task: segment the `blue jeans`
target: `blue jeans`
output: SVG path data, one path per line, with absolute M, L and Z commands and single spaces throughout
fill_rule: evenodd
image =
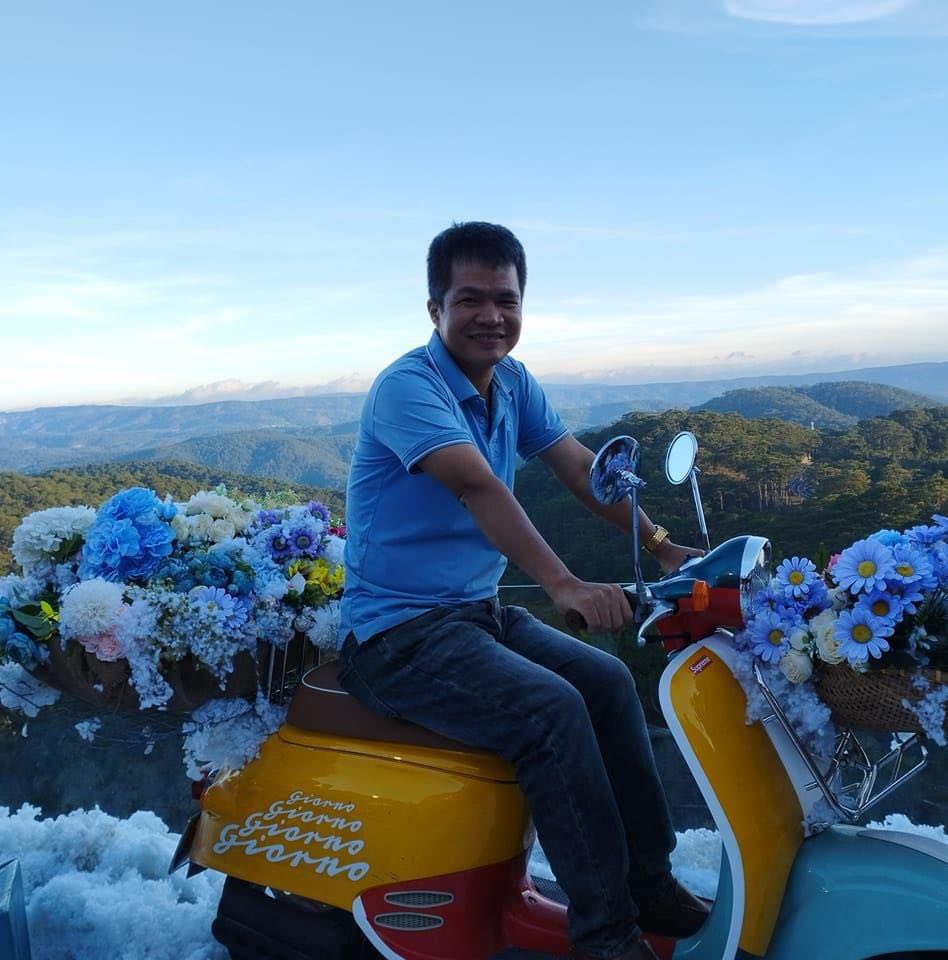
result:
M 382 714 L 413 722 L 466 744 L 498 753 L 513 764 L 546 855 L 569 900 L 569 931 L 572 941 L 593 957 L 611 957 L 629 947 L 638 937 L 636 898 L 646 897 L 668 882 L 675 837 L 633 679 L 622 661 L 545 624 L 518 606 L 501 607 L 496 598 L 459 607 L 439 607 L 359 645 L 350 634 L 343 647 L 340 680 L 346 690 Z

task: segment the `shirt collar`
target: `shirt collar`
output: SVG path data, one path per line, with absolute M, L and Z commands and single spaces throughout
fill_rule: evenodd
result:
M 437 330 L 432 333 L 426 349 L 429 358 L 459 402 L 471 399 L 480 395 L 478 391 L 467 377 L 460 369 L 452 356 L 444 345 Z M 494 370 L 492 384 L 507 400 L 510 396 L 510 390 L 508 386 L 499 375 L 499 364 Z

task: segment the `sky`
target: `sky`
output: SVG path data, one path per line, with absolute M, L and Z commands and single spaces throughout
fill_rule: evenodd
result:
M 522 238 L 528 259 L 524 333 L 516 354 L 542 379 L 630 382 L 831 370 L 948 358 L 948 4 L 937 0 L 617 0 L 580 5 L 553 0 L 484 0 L 475 5 L 304 0 L 144 4 L 37 2 L 0 6 L 0 409 L 174 396 L 203 386 L 208 397 L 256 384 L 358 386 L 429 335 L 424 258 L 431 237 L 455 220 L 484 219 L 507 224 Z

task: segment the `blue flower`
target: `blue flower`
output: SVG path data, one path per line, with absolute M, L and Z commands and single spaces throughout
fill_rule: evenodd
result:
M 924 593 L 918 582 L 905 584 L 899 581 L 891 581 L 886 586 L 886 591 L 890 594 L 898 598 L 901 602 L 905 613 L 913 614 L 917 613 L 917 603 L 924 599 Z
M 878 659 L 882 654 L 890 649 L 886 637 L 891 636 L 894 628 L 890 623 L 874 616 L 870 611 L 857 607 L 850 611 L 846 609 L 840 614 L 834 632 L 834 638 L 839 645 L 839 653 L 847 658 L 850 663 L 866 662 L 869 656 Z
M 758 616 L 765 611 L 775 612 L 783 619 L 791 622 L 795 622 L 800 619 L 802 612 L 799 604 L 789 597 L 781 587 L 772 580 L 768 586 L 756 592 L 750 600 L 750 609 L 753 616 Z
M 6 658 L 19 664 L 29 671 L 47 658 L 32 638 L 21 632 L 15 631 L 5 640 L 3 652 Z
M 282 525 L 278 526 L 274 525 L 266 529 L 263 541 L 264 546 L 274 560 L 288 559 L 294 555 L 293 545 L 286 533 Z
M 822 578 L 817 578 L 810 586 L 810 591 L 805 600 L 806 607 L 804 611 L 804 616 L 807 620 L 833 605 L 829 597 L 827 588 Z
M 80 579 L 84 580 L 99 577 L 112 581 L 120 580 L 123 564 L 126 558 L 137 556 L 140 546 L 141 538 L 137 528 L 131 519 L 113 519 L 106 517 L 101 519 L 97 518 L 87 536 L 81 552 L 81 561 L 78 572 Z
M 923 591 L 934 589 L 936 585 L 936 579 L 933 575 L 931 564 L 923 552 L 912 544 L 893 547 L 893 557 L 895 564 L 894 573 L 887 578 L 889 583 L 915 584 Z
M 138 487 L 117 493 L 101 507 L 87 535 L 80 562 L 79 577 L 83 580 L 99 577 L 112 581 L 146 580 L 159 570 L 163 559 L 172 554 L 174 535 L 169 523 L 159 519 L 159 511 L 166 508 L 152 491 Z
M 753 654 L 768 662 L 777 662 L 790 648 L 790 634 L 794 628 L 795 624 L 786 620 L 774 611 L 764 610 L 755 619 L 749 630 L 749 640 Z
M 874 616 L 890 624 L 895 624 L 902 618 L 904 611 L 903 601 L 899 596 L 885 590 L 878 588 L 869 593 L 862 595 L 854 606 L 855 610 L 864 609 Z
M 805 598 L 809 593 L 812 585 L 818 578 L 815 565 L 808 559 L 795 556 L 783 561 L 777 569 L 776 578 L 788 595 L 798 599 Z
M 170 522 L 178 512 L 178 506 L 167 496 L 164 501 L 161 501 L 156 509 L 157 516 L 163 521 Z
M 213 614 L 218 623 L 230 630 L 235 630 L 243 626 L 247 621 L 249 612 L 247 603 L 240 599 L 236 599 L 224 590 L 217 587 L 204 586 L 196 588 L 191 595 L 192 602 L 203 605 L 207 611 Z
M 907 530 L 906 534 L 908 541 L 919 546 L 931 546 L 942 540 L 944 532 L 939 526 L 917 525 Z
M 871 591 L 877 586 L 883 586 L 884 582 L 894 571 L 895 566 L 891 549 L 875 540 L 859 540 L 841 553 L 833 571 L 833 576 L 839 586 L 854 594 Z
M 890 547 L 906 542 L 906 537 L 901 533 L 892 529 L 883 529 L 871 534 L 868 539 L 878 542 Z
M 942 531 L 942 539 L 948 539 L 948 517 L 937 514 L 932 515 L 932 519 L 937 527 Z
M 157 511 L 163 506 L 154 491 L 141 487 L 134 487 L 116 494 L 100 507 L 97 516 L 106 517 L 118 520 L 125 519 L 135 520 L 151 513 L 157 515 Z

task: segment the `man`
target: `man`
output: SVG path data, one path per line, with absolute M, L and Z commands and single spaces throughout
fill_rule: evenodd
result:
M 641 938 L 637 918 L 652 931 L 687 936 L 700 926 L 707 910 L 671 878 L 669 856 L 675 840 L 634 683 L 621 661 L 538 621 L 522 608 L 499 606 L 496 587 L 508 557 L 545 589 L 559 611 L 579 610 L 592 632 L 618 631 L 632 616 L 619 585 L 585 582 L 572 575 L 535 529 L 512 494 L 517 454 L 527 461 L 538 455 L 586 507 L 626 530 L 630 522 L 629 502 L 604 508 L 589 491 L 588 472 L 594 455 L 567 431 L 531 374 L 509 355 L 520 337 L 526 268 L 523 247 L 508 229 L 487 223 L 456 224 L 433 239 L 428 256 L 429 312 L 435 330 L 427 346 L 408 353 L 378 375 L 365 403 L 347 490 L 346 586 L 342 612 L 342 685 L 374 709 L 501 755 L 514 764 L 546 854 L 570 901 L 569 928 L 576 956 L 593 960 L 645 960 L 655 955 Z M 698 551 L 673 544 L 642 512 L 638 519 L 642 541 L 667 571 Z

